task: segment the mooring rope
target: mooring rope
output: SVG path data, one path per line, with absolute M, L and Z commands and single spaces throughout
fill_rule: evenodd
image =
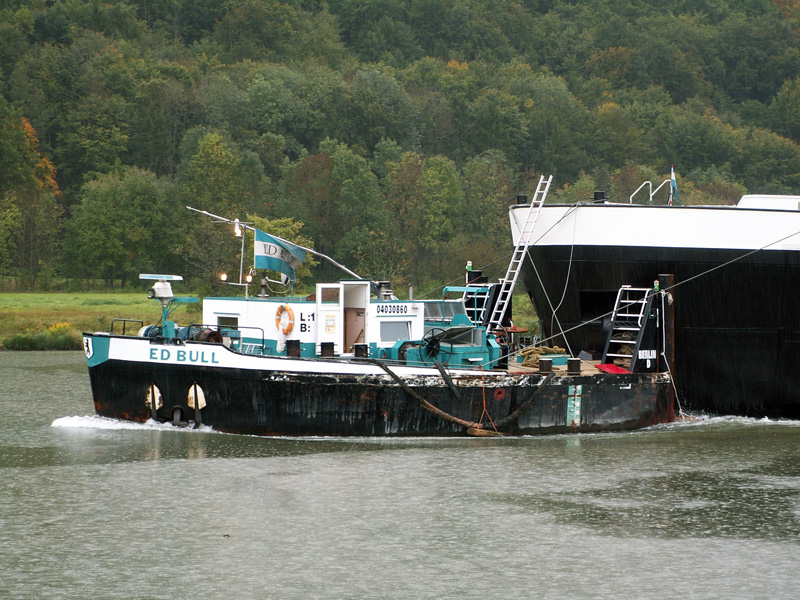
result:
M 527 400 L 509 415 L 499 420 L 495 423 L 495 427 L 501 430 L 512 423 L 516 422 L 524 411 L 531 405 L 538 395 L 555 375 L 555 372 L 550 371 L 532 393 L 530 398 Z
M 421 406 L 433 414 L 449 422 L 456 424 L 465 428 L 467 434 L 477 436 L 496 436 L 507 435 L 502 429 L 506 426 L 516 422 L 524 410 L 528 408 L 550 380 L 555 376 L 555 371 L 546 375 L 527 400 L 509 415 L 495 422 L 491 419 L 494 431 L 485 428 L 482 423 L 478 423 L 458 418 L 440 409 L 425 399 L 414 390 L 400 377 L 381 361 L 374 359 L 368 360 L 382 369 L 407 393 L 419 402 Z M 485 403 L 485 387 L 484 390 L 484 411 L 486 410 Z
M 484 370 L 480 366 L 483 407 L 482 413 L 479 420 L 481 424 L 483 421 L 483 416 L 486 415 L 493 427 L 495 432 L 498 431 L 496 426 L 490 414 L 488 413 L 486 403 L 486 396 L 485 375 Z
M 482 429 L 482 424 L 461 419 L 450 414 L 440 409 L 421 396 L 415 391 L 401 378 L 386 365 L 380 361 L 373 359 L 369 361 L 373 363 L 382 369 L 407 393 L 418 401 L 423 408 L 449 422 L 459 425 L 468 429 Z

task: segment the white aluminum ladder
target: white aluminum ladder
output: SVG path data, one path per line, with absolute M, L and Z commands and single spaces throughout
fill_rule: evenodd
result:
M 611 328 L 606 343 L 602 360 L 603 365 L 617 359 L 621 359 L 629 369 L 633 366 L 635 355 L 641 341 L 645 318 L 653 292 L 651 288 L 634 288 L 628 285 L 623 285 L 618 292 L 611 318 Z
M 552 179 L 552 174 L 546 180 L 542 174 L 520 231 L 519 239 L 506 273 L 505 277 L 500 281 L 501 287 L 487 327 L 488 331 L 501 328 L 503 318 L 508 308 L 527 249 L 541 208 L 545 201 Z

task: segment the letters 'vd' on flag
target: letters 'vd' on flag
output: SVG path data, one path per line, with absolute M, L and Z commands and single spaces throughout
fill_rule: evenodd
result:
M 679 197 L 676 178 L 674 170 L 674 167 L 671 167 L 671 171 L 670 196 L 668 204 L 672 206 L 673 202 L 677 205 L 679 201 Z
M 258 229 L 255 229 L 254 256 L 254 268 L 278 271 L 286 275 L 290 280 L 295 281 L 295 269 L 302 264 L 306 256 L 306 251 L 288 242 L 276 238 Z

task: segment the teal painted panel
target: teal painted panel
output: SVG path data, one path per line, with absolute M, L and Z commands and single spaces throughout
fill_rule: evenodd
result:
M 108 360 L 110 342 L 110 338 L 106 336 L 83 336 L 83 345 L 89 367 L 95 366 Z
M 569 385 L 568 390 L 566 423 L 568 426 L 581 424 L 582 385 Z

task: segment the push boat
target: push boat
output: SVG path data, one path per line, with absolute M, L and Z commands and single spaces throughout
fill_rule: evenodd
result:
M 652 182 L 640 188 L 646 200 L 636 204 L 634 195 L 625 202 L 610 202 L 603 192 L 596 192 L 593 200 L 574 204 L 544 204 L 546 189 L 539 188 L 530 200 L 522 195 L 509 210 L 514 244 L 525 241 L 522 274 L 523 284 L 537 311 L 544 336 L 570 348 L 582 348 L 596 357 L 602 354 L 610 323 L 606 307 L 621 285 L 647 286 L 655 273 L 672 273 L 676 280 L 668 290 L 675 300 L 675 361 L 670 366 L 683 406 L 714 413 L 777 418 L 800 418 L 800 306 L 795 288 L 800 277 L 800 196 L 744 195 L 735 206 L 654 205 Z
M 396 299 L 388 283 L 355 278 L 318 284 L 310 296 L 270 296 L 263 281 L 261 294 L 207 298 L 202 301 L 202 322 L 180 326 L 170 319 L 176 308 L 198 299 L 174 296 L 172 286 L 181 276 L 144 274 L 139 278 L 154 281 L 149 295 L 163 306 L 161 323 L 152 326 L 130 319 L 114 319 L 108 332 L 83 333 L 95 410 L 99 416 L 143 422 L 151 420 L 183 426 L 204 425 L 221 432 L 265 436 L 387 436 L 524 435 L 629 430 L 674 420 L 673 385 L 666 366 L 671 350 L 668 278 L 646 288 L 621 287 L 613 305 L 617 330 L 610 336 L 607 356 L 600 360 L 535 346 L 525 330 L 511 323 L 511 295 L 520 263 L 512 261 L 506 279 L 490 284 L 480 271 L 467 271 L 464 285 L 444 287 L 441 299 Z

